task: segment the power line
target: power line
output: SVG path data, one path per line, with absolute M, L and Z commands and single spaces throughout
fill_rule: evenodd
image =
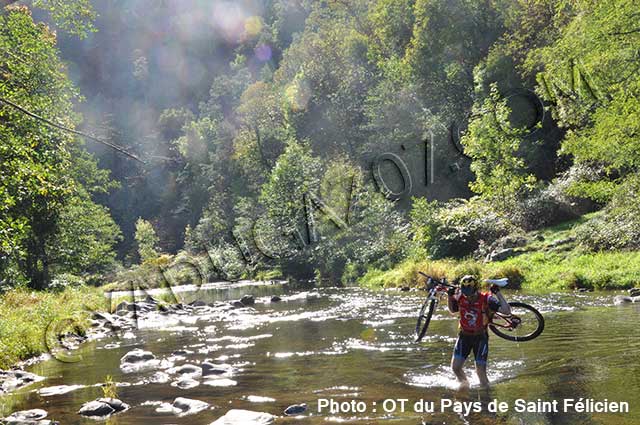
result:
M 4 98 L 0 97 L 0 101 L 32 118 L 42 122 L 57 129 L 83 137 L 109 147 L 145 165 L 145 162 L 135 155 L 130 153 L 122 147 L 92 135 L 73 129 L 64 126 L 40 116 Z

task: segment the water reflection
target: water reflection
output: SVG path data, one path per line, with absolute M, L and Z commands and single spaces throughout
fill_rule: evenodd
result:
M 33 366 L 32 371 L 48 379 L 0 401 L 0 416 L 35 407 L 49 411 L 49 418 L 65 423 L 95 423 L 75 415 L 82 403 L 102 395 L 101 385 L 109 374 L 118 385 L 118 396 L 133 407 L 128 411 L 109 420 L 111 424 L 173 423 L 180 424 L 209 424 L 230 409 L 245 409 L 281 415 L 287 405 L 305 402 L 310 406 L 305 418 L 279 418 L 277 423 L 318 424 L 328 421 L 401 424 L 434 423 L 459 424 L 630 424 L 640 422 L 634 395 L 640 390 L 640 347 L 636 327 L 640 313 L 637 305 L 613 306 L 611 295 L 591 294 L 507 295 L 532 304 L 544 312 L 547 324 L 544 334 L 532 342 L 513 343 L 491 335 L 489 376 L 494 385 L 488 392 L 473 387 L 467 391 L 458 391 L 448 367 L 456 332 L 456 321 L 441 309 L 436 315 L 424 343 L 413 344 L 414 319 L 423 293 L 371 292 L 356 288 L 293 291 L 278 285 L 200 290 L 198 300 L 217 301 L 253 293 L 257 299 L 254 308 L 232 309 L 222 312 L 203 309 L 199 314 L 152 317 L 142 321 L 133 338 L 107 339 L 88 343 L 82 348 L 83 362 L 72 364 L 49 361 Z M 500 413 L 472 413 L 468 416 L 451 410 L 431 413 L 368 411 L 363 414 L 317 412 L 318 398 L 358 399 L 372 406 L 390 398 L 422 399 L 439 404 L 442 397 L 461 402 L 480 402 L 484 407 L 495 398 L 512 404 L 519 398 L 528 400 L 578 397 L 630 401 L 630 414 Z M 197 375 L 187 377 L 192 381 L 181 385 L 176 369 L 184 364 L 199 365 L 206 361 L 227 365 L 232 372 L 213 380 Z M 120 367 L 120 357 L 138 347 L 152 352 L 164 368 L 124 372 Z M 181 416 L 169 407 L 178 396 L 206 402 L 208 407 L 192 415 Z M 271 295 L 280 295 L 282 302 L 270 303 Z M 187 302 L 195 295 L 184 293 Z

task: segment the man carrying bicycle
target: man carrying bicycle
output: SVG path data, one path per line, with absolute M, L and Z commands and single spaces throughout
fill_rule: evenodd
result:
M 453 314 L 459 314 L 459 335 L 455 345 L 451 366 L 462 388 L 469 388 L 468 380 L 462 367 L 472 350 L 474 354 L 476 371 L 481 387 L 488 387 L 489 383 L 486 373 L 486 366 L 488 354 L 488 335 L 487 328 L 494 313 L 499 312 L 507 315 L 511 313 L 511 308 L 501 293 L 498 284 L 491 285 L 491 292 L 480 292 L 478 279 L 471 275 L 466 275 L 460 281 L 460 289 L 450 288 L 448 292 L 448 309 Z

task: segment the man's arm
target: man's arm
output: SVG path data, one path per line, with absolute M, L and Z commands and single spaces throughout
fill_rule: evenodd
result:
M 448 292 L 448 308 L 450 313 L 454 314 L 458 312 L 459 310 L 458 299 L 457 301 L 456 295 L 455 297 L 456 292 L 455 288 L 451 288 Z
M 494 293 L 492 290 L 494 296 L 499 303 L 499 307 L 497 311 L 503 314 L 507 315 L 511 314 L 511 308 L 510 306 L 502 294 L 498 289 Z

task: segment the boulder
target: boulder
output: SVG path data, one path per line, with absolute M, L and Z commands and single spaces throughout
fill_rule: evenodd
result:
M 85 403 L 78 412 L 80 415 L 93 418 L 105 419 L 116 413 L 125 411 L 129 409 L 129 405 L 117 399 L 111 398 L 102 398 Z
M 240 302 L 245 306 L 252 306 L 255 304 L 255 300 L 253 296 L 251 295 L 245 295 L 241 298 Z
M 163 384 L 169 382 L 170 378 L 168 374 L 164 372 L 159 371 L 155 373 L 148 379 L 149 384 L 150 383 Z
M 128 307 L 131 304 L 126 301 L 123 301 L 116 306 L 115 311 L 115 312 L 124 311 L 129 311 L 128 309 Z
M 486 260 L 489 262 L 502 261 L 518 255 L 522 252 L 516 250 L 513 248 L 503 248 L 505 249 L 500 249 L 492 252 L 488 255 Z
M 24 387 L 43 380 L 46 378 L 21 370 L 4 371 L 0 370 L 0 394 L 10 392 Z
M 200 385 L 200 382 L 191 378 L 186 377 L 188 378 L 181 378 L 177 381 L 171 383 L 171 386 L 176 387 L 182 389 L 188 389 L 196 387 Z
M 174 372 L 181 375 L 186 375 L 184 374 L 193 375 L 201 375 L 203 371 L 200 367 L 190 364 L 186 364 L 175 368 Z
M 234 308 L 242 308 L 246 306 L 240 301 L 234 301 L 230 303 Z
M 129 352 L 122 357 L 120 368 L 124 373 L 132 373 L 155 369 L 166 369 L 171 367 L 174 365 L 169 361 L 156 359 L 154 355 L 150 352 L 137 349 Z
M 44 410 L 40 409 L 32 409 L 34 410 L 21 411 L 13 413 L 9 416 L 3 419 L 0 419 L 0 423 L 12 424 L 19 424 L 23 425 L 32 424 L 41 424 L 46 422 L 41 420 L 47 417 L 48 413 Z M 48 420 L 46 423 L 50 423 Z
M 276 302 L 280 302 L 282 300 L 281 297 L 277 296 L 276 297 L 275 295 L 271 297 L 271 302 L 275 303 Z
M 54 386 L 50 387 L 42 388 L 38 390 L 38 394 L 43 397 L 47 397 L 61 395 L 80 389 L 86 387 L 83 385 L 62 385 L 58 386 Z
M 208 403 L 202 401 L 179 397 L 174 400 L 173 404 L 174 412 L 180 416 L 184 416 L 198 413 L 205 410 L 209 407 Z
M 234 409 L 229 411 L 223 416 L 210 425 L 270 425 L 274 423 L 275 416 L 265 413 Z
M 214 364 L 209 362 L 205 362 L 201 364 L 202 376 L 225 375 L 231 375 L 233 372 L 233 366 L 226 364 Z
M 288 407 L 283 411 L 286 416 L 290 416 L 299 415 L 303 413 L 307 410 L 307 406 L 305 403 L 301 403 L 303 404 L 292 405 Z
M 142 350 L 141 349 L 137 349 L 129 352 L 124 355 L 121 359 L 121 363 L 138 363 L 156 359 L 155 357 L 151 352 Z

